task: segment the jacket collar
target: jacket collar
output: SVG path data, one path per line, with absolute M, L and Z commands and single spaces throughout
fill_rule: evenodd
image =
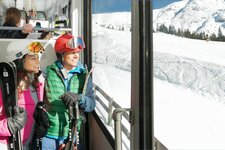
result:
M 78 61 L 77 66 L 73 68 L 73 69 L 68 72 L 68 73 L 73 74 L 77 73 L 78 74 L 82 74 L 83 73 L 85 69 L 81 63 L 81 62 Z M 59 70 L 65 69 L 64 68 L 62 64 L 61 61 L 57 60 L 55 63 L 55 64 Z

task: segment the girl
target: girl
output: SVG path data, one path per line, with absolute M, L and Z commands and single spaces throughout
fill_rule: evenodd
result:
M 39 81 L 38 77 L 39 75 L 39 56 L 40 52 L 44 50 L 41 44 L 38 42 L 27 43 L 30 41 L 13 40 L 9 45 L 7 49 L 7 53 L 6 58 L 7 61 L 14 61 L 17 67 L 17 79 L 18 101 L 18 107 L 15 108 L 15 115 L 11 117 L 7 117 L 5 113 L 2 96 L 2 92 L 0 90 L 0 150 L 7 150 L 8 140 L 9 136 L 10 136 L 18 131 L 20 131 L 24 150 L 29 150 L 29 145 L 32 139 L 34 131 L 33 132 L 35 121 L 33 116 L 37 102 L 42 99 L 43 95 L 43 83 Z M 22 54 L 18 58 L 18 54 Z M 18 48 L 20 50 L 14 50 Z M 28 47 L 24 47 L 28 45 Z

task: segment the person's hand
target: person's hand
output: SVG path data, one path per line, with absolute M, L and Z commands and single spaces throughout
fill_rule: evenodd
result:
M 42 138 L 43 137 L 47 134 L 48 130 L 48 128 L 47 128 L 42 124 L 40 125 L 38 125 L 35 131 L 35 133 L 38 138 Z
M 15 106 L 14 111 L 15 113 L 13 117 L 11 117 L 7 118 L 8 128 L 11 134 L 14 134 L 19 131 L 24 127 L 27 120 L 27 114 L 24 108 L 19 107 Z
M 63 102 L 67 107 L 72 105 L 74 103 L 79 102 L 82 98 L 80 95 L 72 92 L 66 92 L 58 98 L 62 99 Z
M 49 121 L 47 113 L 45 109 L 46 107 L 45 103 L 43 101 L 39 101 L 36 106 L 36 108 L 34 112 L 34 117 L 36 121 L 37 125 L 35 132 L 37 137 L 40 138 L 44 137 L 47 133 L 48 129 L 50 125 L 49 126 Z
M 36 106 L 33 116 L 39 127 L 41 124 L 43 127 L 47 128 L 51 125 L 49 125 L 49 121 L 46 109 L 47 106 L 46 105 L 43 101 L 39 101 Z
M 30 24 L 24 24 L 23 28 L 25 28 L 21 31 L 24 33 L 31 33 L 33 30 L 33 26 Z

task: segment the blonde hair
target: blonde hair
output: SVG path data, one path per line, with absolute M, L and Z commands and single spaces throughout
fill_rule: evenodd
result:
M 14 7 L 10 7 L 12 8 L 7 9 L 6 13 L 5 22 L 9 22 L 15 24 L 19 23 L 21 18 L 21 14 L 20 10 Z

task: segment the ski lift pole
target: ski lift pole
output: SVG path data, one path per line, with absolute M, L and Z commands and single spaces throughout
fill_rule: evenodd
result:
M 82 95 L 85 95 L 86 93 L 88 81 L 92 72 L 93 72 L 93 67 L 89 72 L 86 64 L 85 66 L 86 74 L 84 86 L 82 91 Z

